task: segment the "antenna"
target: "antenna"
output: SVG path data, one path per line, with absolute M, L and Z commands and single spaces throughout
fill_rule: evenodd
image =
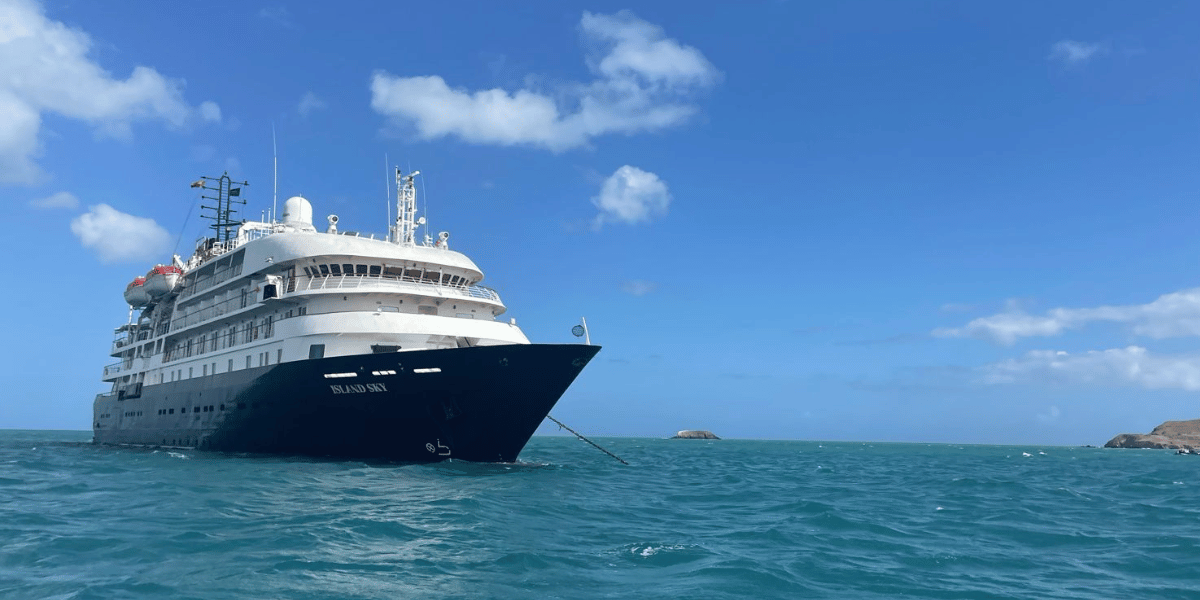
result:
M 277 197 L 277 176 L 278 172 L 277 157 L 276 132 L 274 123 L 272 120 L 272 133 L 273 155 L 273 193 L 272 216 L 272 222 L 276 221 L 275 220 Z
M 391 186 L 390 178 L 388 154 L 385 151 L 385 194 L 386 200 L 385 204 L 387 208 L 387 223 L 391 224 L 392 220 L 390 214 L 391 199 L 390 192 L 390 184 Z M 389 231 L 389 237 L 391 234 Z
M 422 218 L 422 223 L 427 222 L 428 218 L 427 205 L 427 198 L 426 189 L 423 177 L 421 187 L 421 197 L 423 205 Z M 426 243 L 428 243 L 430 239 L 428 235 L 426 235 Z
M 234 208 L 235 204 L 247 204 L 241 194 L 241 188 L 249 185 L 246 181 L 238 182 L 232 180 L 226 172 L 220 178 L 215 178 L 204 176 L 191 186 L 202 188 L 201 199 L 215 201 L 215 206 L 201 205 L 202 211 L 207 210 L 213 211 L 211 215 L 207 215 L 202 212 L 200 217 L 212 220 L 210 227 L 215 230 L 215 241 L 219 243 L 226 242 L 234 237 L 233 232 L 241 224 L 231 218 L 238 211 Z

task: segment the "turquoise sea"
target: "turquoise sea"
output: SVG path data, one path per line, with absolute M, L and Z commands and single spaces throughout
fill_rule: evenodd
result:
M 595 439 L 632 464 L 623 465 L 572 437 L 535 437 L 515 464 L 403 465 L 93 446 L 90 432 L 0 431 L 0 599 L 54 599 L 733 598 L 1012 598 L 1200 598 L 1200 456 L 1179 456 L 1166 451 L 1024 446 L 988 446 L 729 440 Z

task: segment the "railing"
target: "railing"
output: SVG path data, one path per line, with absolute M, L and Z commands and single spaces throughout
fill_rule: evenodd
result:
M 189 271 L 206 261 L 222 255 L 238 248 L 243 244 L 275 233 L 275 229 L 269 224 L 263 224 L 267 227 L 245 230 L 244 234 L 222 243 L 216 243 L 205 251 L 190 258 L 186 265 L 185 270 Z
M 112 343 L 110 352 L 116 352 L 129 346 L 137 342 L 141 342 L 150 339 L 150 332 L 148 328 L 139 329 L 136 333 L 132 333 L 125 330 L 120 331 Z
M 493 290 L 484 286 L 449 285 L 410 276 L 380 275 L 356 275 L 335 275 L 315 277 L 299 277 L 287 279 L 285 283 L 286 295 L 303 291 L 366 289 L 402 290 L 429 295 L 433 290 L 459 296 L 484 300 L 503 305 L 499 294 Z M 170 332 L 178 331 L 232 313 L 238 312 L 256 303 L 253 297 L 243 298 L 238 296 L 190 313 L 177 313 L 170 325 Z
M 119 375 L 123 371 L 122 362 L 118 362 L 104 367 L 103 377 L 107 378 L 107 377 Z
M 371 288 L 410 288 L 415 285 L 428 289 L 435 289 L 457 295 L 502 303 L 499 294 L 493 290 L 484 286 L 446 285 L 423 279 L 407 276 L 383 275 L 331 275 L 309 278 L 305 282 L 303 277 L 295 286 L 295 291 L 330 290 L 337 290 Z

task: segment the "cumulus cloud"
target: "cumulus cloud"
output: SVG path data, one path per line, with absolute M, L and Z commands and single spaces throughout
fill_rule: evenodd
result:
M 385 72 L 376 72 L 371 81 L 372 108 L 398 125 L 413 127 L 419 137 L 427 140 L 453 136 L 471 143 L 534 146 L 557 152 L 587 145 L 596 136 L 617 133 L 630 134 L 680 125 L 699 110 L 689 101 L 699 92 L 713 86 L 720 78 L 720 72 L 696 49 L 667 37 L 661 28 L 640 19 L 627 10 L 611 15 L 583 14 L 580 27 L 586 51 L 585 62 L 596 77 L 592 82 L 563 85 L 554 90 L 522 89 L 511 92 L 498 88 L 474 91 L 451 87 L 441 76 L 398 77 Z
M 654 291 L 657 287 L 657 283 L 651 281 L 641 280 L 629 280 L 621 283 L 621 289 L 626 293 L 635 296 L 644 296 Z
M 1106 52 L 1105 45 L 1098 43 L 1089 43 L 1072 40 L 1062 40 L 1052 45 L 1051 50 L 1047 58 L 1052 61 L 1058 62 L 1068 67 L 1081 65 L 1086 63 L 1095 56 Z
M 62 191 L 45 198 L 30 201 L 30 205 L 36 208 L 48 209 L 59 208 L 63 208 L 72 209 L 78 207 L 79 203 L 77 197 L 67 191 Z
M 200 104 L 199 109 L 199 113 L 202 119 L 207 122 L 220 123 L 222 119 L 221 116 L 221 111 L 219 107 L 215 102 L 209 101 L 205 101 Z
M 84 247 L 93 250 L 104 263 L 147 261 L 159 258 L 171 248 L 171 235 L 152 219 L 130 215 L 119 211 L 106 204 L 100 204 L 89 208 L 88 212 L 71 221 L 71 229 Z
M 1172 337 L 1200 336 L 1200 287 L 1163 295 L 1150 303 L 1138 305 L 1106 306 L 1091 308 L 1055 308 L 1042 315 L 1030 315 L 1014 308 L 1008 312 L 972 320 L 963 327 L 934 329 L 932 336 L 945 338 L 962 337 L 985 339 L 1008 345 L 1023 337 L 1060 335 L 1065 330 L 1079 328 L 1091 322 L 1128 323 L 1135 334 L 1158 339 Z
M 210 101 L 195 110 L 182 100 L 181 82 L 165 78 L 154 70 L 143 66 L 135 67 L 127 79 L 115 79 L 87 56 L 92 44 L 88 34 L 45 17 L 41 6 L 32 0 L 6 0 L 0 3 L 0 74 L 0 112 L 5 123 L 0 128 L 0 183 L 34 183 L 44 176 L 35 160 L 43 152 L 39 135 L 43 113 L 52 113 L 91 124 L 101 134 L 121 138 L 129 137 L 132 121 L 157 120 L 174 127 L 181 127 L 195 115 L 206 120 L 219 119 L 219 107 Z
M 656 174 L 644 171 L 633 166 L 625 165 L 616 170 L 603 184 L 599 195 L 592 198 L 592 202 L 600 211 L 593 223 L 596 229 L 606 223 L 618 222 L 632 224 L 650 221 L 653 217 L 666 215 L 671 198 L 667 185 Z
M 312 91 L 307 91 L 302 97 L 297 106 L 297 112 L 302 116 L 307 116 L 312 112 L 326 107 L 326 103 L 315 95 Z
M 982 382 L 990 384 L 1034 383 L 1055 383 L 1064 384 L 1079 383 L 1109 385 L 1133 385 L 1153 389 L 1181 389 L 1191 391 L 1200 390 L 1200 355 L 1155 356 L 1142 347 L 1130 347 L 1072 354 L 1067 352 L 1042 350 L 1032 351 L 1020 358 L 1006 360 L 982 367 Z

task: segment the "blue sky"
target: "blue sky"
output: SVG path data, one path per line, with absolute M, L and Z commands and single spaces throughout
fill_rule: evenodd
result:
M 525 2 L 515 6 L 346 3 L 79 3 L 0 0 L 0 193 L 11 219 L 0 242 L 13 276 L 0 305 L 8 326 L 0 427 L 86 429 L 113 328 L 125 321 L 124 284 L 176 250 L 185 255 L 201 232 L 191 180 L 224 172 L 248 181 L 246 217 L 258 218 L 272 203 L 272 126 L 278 141 L 280 198 L 305 194 L 318 217 L 338 213 L 342 229 L 384 232 L 387 212 L 385 162 L 419 169 L 432 230 L 450 230 L 452 246 L 475 259 L 533 341 L 565 343 L 581 314 L 604 349 L 553 413 L 585 434 L 663 436 L 684 428 L 708 428 L 726 437 L 1098 445 L 1117 433 L 1147 431 L 1162 420 L 1200 417 L 1200 277 L 1196 273 L 1200 147 L 1200 9 L 1193 3 L 762 2 L 698 8 L 694 3 Z

